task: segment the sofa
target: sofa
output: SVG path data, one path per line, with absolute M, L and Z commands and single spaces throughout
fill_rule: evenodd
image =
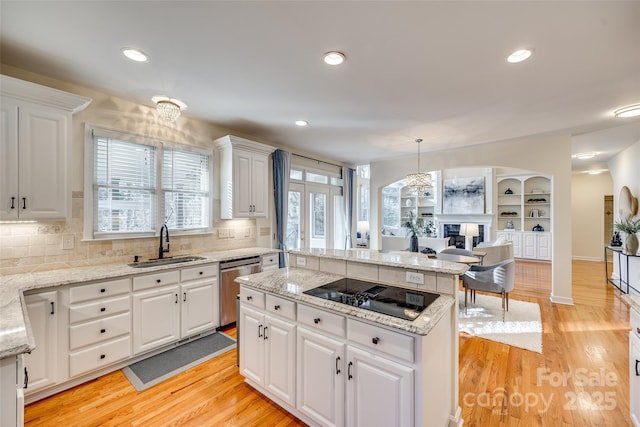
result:
M 382 235 L 381 248 L 384 251 L 400 251 L 409 250 L 410 244 L 410 237 Z M 447 248 L 452 247 L 449 243 L 450 238 L 420 237 L 418 239 L 419 250 L 422 250 L 426 248 L 429 248 L 437 252 Z
M 482 259 L 482 265 L 494 265 L 514 258 L 513 251 L 513 242 L 500 239 L 492 242 L 481 242 L 473 249 L 475 250 L 487 253 Z

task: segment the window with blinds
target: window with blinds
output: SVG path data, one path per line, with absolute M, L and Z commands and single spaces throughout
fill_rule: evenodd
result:
M 93 189 L 94 235 L 105 233 L 154 233 L 156 228 L 156 188 L 157 184 L 156 173 L 156 147 L 117 140 L 112 138 L 95 136 L 94 141 L 94 184 Z
M 167 223 L 170 230 L 179 234 L 207 233 L 211 231 L 212 210 L 212 152 L 201 147 L 183 146 L 138 135 L 87 125 L 85 144 L 85 221 L 84 234 L 86 239 L 111 239 L 155 236 L 163 223 Z
M 210 221 L 210 186 L 209 167 L 210 157 L 200 153 L 170 149 L 163 149 L 162 160 L 162 189 L 164 204 L 165 221 L 170 229 L 192 230 L 197 229 L 206 229 Z

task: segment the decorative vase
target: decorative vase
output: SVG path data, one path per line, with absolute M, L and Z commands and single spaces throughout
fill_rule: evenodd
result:
M 410 249 L 409 247 L 410 252 L 418 252 L 419 250 L 418 238 L 417 235 L 413 234 L 410 238 Z
M 625 243 L 625 251 L 631 255 L 635 255 L 637 252 L 639 247 L 639 243 L 638 239 L 637 234 L 629 234 L 631 235 L 627 235 Z

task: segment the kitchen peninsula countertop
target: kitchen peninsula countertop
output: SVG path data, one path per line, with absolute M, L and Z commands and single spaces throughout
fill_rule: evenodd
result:
M 442 294 L 413 321 L 406 320 L 392 316 L 304 294 L 304 291 L 318 287 L 342 278 L 344 276 L 297 268 L 284 268 L 282 269 L 269 271 L 238 277 L 235 281 L 245 285 L 311 305 L 348 315 L 407 332 L 419 335 L 427 335 L 443 316 L 452 306 L 455 302 L 455 298 L 449 295 Z M 398 266 L 398 263 L 392 265 Z
M 408 268 L 417 270 L 430 271 L 441 273 L 462 275 L 469 269 L 468 265 L 429 258 L 425 254 L 410 252 L 383 252 L 376 250 L 354 248 L 346 250 L 330 249 L 322 249 L 290 250 L 288 253 L 299 256 L 311 256 L 344 260 L 372 264 Z
M 260 256 L 279 252 L 279 249 L 261 248 L 248 248 L 192 254 L 200 256 L 205 259 L 176 264 L 172 264 L 141 268 L 133 268 L 124 263 L 95 265 L 22 274 L 9 275 L 0 277 L 0 359 L 34 350 L 35 346 L 24 303 L 23 293 L 30 290 L 56 287 L 78 283 L 132 276 L 166 270 L 180 268 L 253 256 Z

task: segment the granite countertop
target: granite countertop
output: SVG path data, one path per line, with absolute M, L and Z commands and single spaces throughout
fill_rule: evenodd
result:
M 622 296 L 622 299 L 630 305 L 630 307 L 634 309 L 640 313 L 640 295 L 636 295 L 626 294 Z
M 30 290 L 57 287 L 71 284 L 139 275 L 165 270 L 180 268 L 253 256 L 260 256 L 280 252 L 276 249 L 262 248 L 247 248 L 194 254 L 205 259 L 176 264 L 139 268 L 134 268 L 122 263 L 116 264 L 107 264 L 92 266 L 46 271 L 34 273 L 0 276 L 0 358 L 16 355 L 33 350 L 35 346 L 28 318 L 25 314 L 23 293 Z
M 432 271 L 442 273 L 462 275 L 470 268 L 464 264 L 438 260 L 434 258 L 429 258 L 425 254 L 410 252 L 382 252 L 377 250 L 363 249 L 351 249 L 347 250 L 329 249 L 307 249 L 305 250 L 290 250 L 289 253 L 302 256 L 312 256 L 337 259 L 344 259 L 351 261 L 396 267 L 410 268 L 415 270 Z
M 267 271 L 247 276 L 238 277 L 236 281 L 242 284 L 304 303 L 373 322 L 407 332 L 419 335 L 427 335 L 443 316 L 455 303 L 454 297 L 442 294 L 414 320 L 410 321 L 364 309 L 304 294 L 304 291 L 332 282 L 344 276 L 297 268 L 284 268 L 277 270 Z

